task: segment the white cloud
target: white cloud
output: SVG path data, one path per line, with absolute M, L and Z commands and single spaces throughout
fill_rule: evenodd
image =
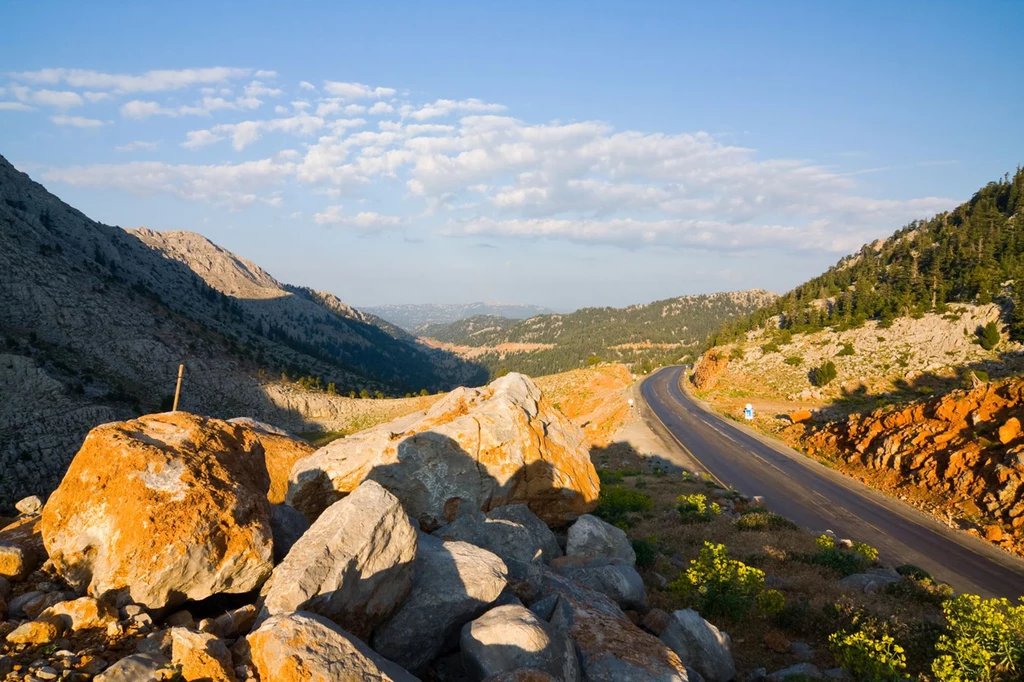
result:
M 137 75 L 104 73 L 90 70 L 57 68 L 11 74 L 17 79 L 33 83 L 52 84 L 65 83 L 72 87 L 111 91 L 121 93 L 154 92 L 177 90 L 203 84 L 218 83 L 246 77 L 251 73 L 250 69 L 219 67 L 176 70 L 156 70 Z
M 316 213 L 313 220 L 320 225 L 339 225 L 353 227 L 366 230 L 373 230 L 400 226 L 404 222 L 400 217 L 384 215 L 374 212 L 360 212 L 354 215 L 344 215 L 342 205 L 330 205 L 325 211 Z
M 44 89 L 35 91 L 23 86 L 14 86 L 10 89 L 20 101 L 63 109 L 82 106 L 85 102 L 80 94 L 70 91 L 57 91 Z
M 181 146 L 188 148 L 196 148 L 214 143 L 227 137 L 231 138 L 234 149 L 240 151 L 261 138 L 265 132 L 283 132 L 303 136 L 310 136 L 325 126 L 323 118 L 299 112 L 295 116 L 266 120 L 250 120 L 228 124 L 219 124 L 207 130 L 190 131 Z
M 165 107 L 156 102 L 151 101 L 133 100 L 121 105 L 120 112 L 123 118 L 144 119 L 157 115 L 176 117 L 190 115 L 209 116 L 211 111 L 201 106 L 189 106 Z
M 247 97 L 259 97 L 263 96 L 270 97 L 275 97 L 279 96 L 284 92 L 281 89 L 268 87 L 258 80 L 253 80 L 250 84 L 245 87 L 244 92 Z
M 275 113 L 281 115 L 288 114 L 290 110 L 286 106 L 280 105 L 276 105 L 274 109 Z
M 0 111 L 23 111 L 25 112 L 34 110 L 34 108 L 21 102 L 0 101 Z
M 277 72 L 272 70 L 257 70 L 254 75 L 257 78 L 271 79 L 277 77 Z
M 375 98 L 380 99 L 394 96 L 397 92 L 394 88 L 378 87 L 374 88 L 360 83 L 329 81 L 324 81 L 324 90 L 331 95 L 351 100 L 358 99 L 366 99 Z
M 82 128 L 86 128 L 99 127 L 103 125 L 103 121 L 97 119 L 93 119 L 77 116 L 57 115 L 49 118 L 53 123 L 60 126 L 68 126 Z
M 197 130 L 195 131 L 189 131 L 186 135 L 186 141 L 180 144 L 183 148 L 194 149 L 218 142 L 224 138 L 210 130 Z
M 116 188 L 140 195 L 164 193 L 188 200 L 209 202 L 234 208 L 260 203 L 270 205 L 280 204 L 276 198 L 257 191 L 279 184 L 295 172 L 295 164 L 281 163 L 268 159 L 236 164 L 198 165 L 172 165 L 160 162 L 137 162 L 121 164 L 99 164 L 50 170 L 43 174 L 43 180 L 70 184 L 74 186 Z
M 409 111 L 407 115 L 415 120 L 425 120 L 445 116 L 452 113 L 493 113 L 505 111 L 506 107 L 499 104 L 487 103 L 475 98 L 464 100 L 440 99 L 419 109 Z
M 116 151 L 127 152 L 141 150 L 154 150 L 159 147 L 160 143 L 156 141 L 135 141 L 121 145 L 117 145 L 115 148 Z
M 368 113 L 371 115 L 380 115 L 393 113 L 395 111 L 393 105 L 380 101 L 382 102 L 377 102 L 368 109 Z
M 106 100 L 111 98 L 111 94 L 104 92 L 92 92 L 88 91 L 81 94 L 91 103 L 95 103 Z

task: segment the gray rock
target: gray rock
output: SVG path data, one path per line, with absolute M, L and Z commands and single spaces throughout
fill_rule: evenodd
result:
M 799 661 L 808 662 L 814 659 L 814 650 L 809 644 L 802 642 L 792 642 L 790 645 L 789 650 L 795 657 Z
M 295 463 L 290 474 L 286 501 L 310 517 L 365 479 L 376 480 L 398 497 L 424 530 L 431 531 L 471 513 L 518 502 L 524 502 L 549 525 L 565 525 L 595 507 L 600 485 L 581 429 L 545 401 L 535 383 L 523 374 L 511 373 L 482 388 L 457 388 L 435 403 L 428 412 L 382 424 L 335 441 Z
M 808 677 L 812 679 L 822 679 L 823 676 L 819 668 L 812 664 L 803 662 L 772 673 L 766 677 L 767 682 L 782 682 L 790 678 L 800 676 Z
M 564 682 L 579 682 L 580 671 L 572 643 L 566 635 L 541 620 L 532 612 L 524 607 L 509 605 L 492 609 L 476 620 L 463 626 L 460 643 L 463 664 L 467 673 L 474 679 L 478 680 L 523 668 L 531 668 L 543 671 Z
M 499 556 L 504 562 L 517 561 L 526 563 L 539 562 L 546 563 L 562 554 L 556 538 L 544 522 L 524 504 L 512 504 L 497 508 L 487 513 L 476 512 L 460 518 L 434 532 L 437 537 L 467 542 L 488 550 Z
M 10 596 L 11 592 L 11 584 L 9 580 L 5 576 L 0 576 L 0 598 L 5 599 Z
M 15 507 L 21 514 L 30 515 L 38 513 L 42 510 L 43 505 L 43 501 L 39 496 L 33 495 L 19 500 L 15 505 Z
M 412 671 L 418 671 L 444 651 L 448 642 L 455 643 L 460 627 L 482 613 L 502 592 L 506 584 L 506 567 L 499 557 L 486 550 L 465 542 L 441 540 L 430 535 L 420 534 L 411 591 L 389 620 L 376 630 L 370 644 L 376 652 Z
M 273 557 L 275 564 L 281 563 L 292 547 L 310 527 L 310 523 L 302 513 L 286 504 L 271 505 L 270 523 L 273 542 Z
M 685 667 L 676 654 L 658 638 L 641 630 L 631 622 L 614 602 L 604 595 L 551 572 L 545 572 L 541 581 L 541 590 L 546 593 L 559 595 L 559 600 L 549 623 L 560 631 L 568 633 L 575 643 L 578 658 L 583 677 L 588 682 L 688 682 L 688 675 Z
M 586 514 L 579 517 L 568 530 L 566 553 L 569 556 L 597 557 L 622 559 L 631 565 L 635 565 L 636 559 L 630 540 L 622 530 L 613 526 L 590 514 Z
M 620 559 L 612 559 L 596 557 L 567 556 L 552 561 L 551 570 L 580 584 L 609 596 L 624 609 L 645 610 L 647 598 L 646 589 L 641 577 L 632 565 Z
M 156 682 L 163 679 L 163 672 L 171 662 L 167 657 L 156 653 L 143 653 L 132 655 L 122 659 L 113 664 L 102 673 L 94 678 L 95 682 Z
M 838 680 L 842 682 L 853 682 L 853 675 L 841 667 L 824 670 L 822 674 L 824 679 L 833 680 Z
M 735 666 L 731 649 L 731 639 L 727 633 L 722 632 L 715 626 L 708 622 L 692 609 L 684 609 L 673 612 L 667 626 L 660 637 L 686 664 L 693 667 L 709 682 L 727 682 L 735 677 Z
M 315 614 L 301 611 L 272 617 L 247 637 L 252 662 L 262 680 L 294 679 L 295 660 L 300 660 L 305 679 L 340 680 L 363 680 L 375 682 L 419 682 L 419 680 L 396 664 L 378 655 L 357 638 L 339 628 L 336 624 Z
M 520 668 L 515 670 L 503 673 L 486 678 L 483 682 L 560 682 L 559 678 L 553 676 L 543 671 L 533 668 Z
M 900 580 L 900 576 L 896 573 L 891 574 L 880 572 L 868 572 L 848 576 L 838 581 L 839 587 L 845 590 L 862 592 L 868 594 L 876 593 L 887 586 Z
M 24 610 L 25 605 L 30 604 L 44 596 L 45 592 L 34 590 L 16 596 L 7 603 L 9 618 L 23 618 L 26 614 Z
M 558 602 L 559 596 L 556 594 L 552 594 L 533 603 L 529 608 L 540 618 L 545 621 L 550 621 L 551 617 Z
M 358 637 L 368 638 L 373 629 L 391 615 L 411 589 L 417 542 L 417 533 L 397 498 L 374 481 L 366 481 L 347 497 L 328 508 L 296 543 L 283 562 L 275 568 L 269 581 L 259 622 L 270 616 L 304 610 L 327 616 Z

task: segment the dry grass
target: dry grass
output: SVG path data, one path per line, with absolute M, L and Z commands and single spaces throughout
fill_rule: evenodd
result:
M 698 554 L 706 541 L 725 544 L 733 558 L 765 571 L 768 587 L 781 590 L 788 605 L 781 615 L 771 617 L 755 612 L 740 621 L 712 617 L 708 619 L 731 635 L 739 680 L 746 672 L 763 666 L 770 671 L 798 663 L 792 654 L 774 652 L 765 645 L 765 635 L 774 631 L 793 641 L 807 642 L 815 649 L 814 663 L 823 669 L 837 665 L 828 650 L 827 637 L 850 623 L 851 614 L 860 611 L 881 621 L 890 621 L 903 640 L 912 668 L 928 665 L 941 611 L 937 603 L 883 592 L 870 595 L 844 592 L 837 584 L 841 576 L 827 568 L 807 563 L 807 558 L 817 550 L 814 536 L 800 529 L 742 530 L 724 514 L 707 523 L 681 523 L 675 500 L 682 494 L 705 493 L 709 500 L 729 493 L 713 485 L 677 472 L 659 474 L 647 459 L 620 443 L 607 448 L 596 448 L 591 452 L 596 466 L 606 472 L 617 470 L 624 473 L 620 486 L 640 491 L 654 500 L 652 512 L 631 515 L 627 532 L 633 540 L 644 539 L 654 542 L 659 554 L 653 566 L 639 569 L 649 589 L 649 605 L 669 612 L 691 605 L 661 585 L 675 580 Z M 737 502 L 737 511 L 743 511 L 744 505 Z

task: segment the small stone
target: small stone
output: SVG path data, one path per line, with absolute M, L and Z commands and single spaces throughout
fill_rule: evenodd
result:
M 985 539 L 991 542 L 995 542 L 997 543 L 1002 541 L 1004 537 L 1004 533 L 1001 527 L 997 525 L 988 525 L 983 528 Z
M 28 515 L 37 514 L 42 510 L 43 504 L 42 499 L 38 496 L 33 495 L 22 499 L 15 503 L 15 507 L 21 514 Z
M 789 651 L 799 661 L 807 662 L 812 660 L 814 657 L 814 650 L 809 644 L 802 642 L 794 642 L 790 644 Z
M 164 625 L 172 627 L 178 626 L 183 627 L 194 627 L 195 623 L 193 616 L 188 610 L 181 610 L 171 614 L 164 620 Z
M 21 625 L 7 635 L 6 640 L 13 644 L 46 644 L 51 642 L 57 638 L 60 634 L 58 627 L 53 621 L 30 621 Z
M 641 623 L 644 628 L 656 635 L 660 635 L 668 626 L 670 618 L 669 614 L 663 610 L 658 608 L 652 608 L 644 616 Z

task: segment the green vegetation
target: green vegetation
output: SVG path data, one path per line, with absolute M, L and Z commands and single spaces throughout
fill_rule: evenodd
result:
M 614 486 L 602 487 L 599 495 L 598 504 L 594 514 L 613 525 L 628 525 L 630 514 L 647 512 L 653 509 L 654 503 L 651 497 L 636 490 Z
M 694 604 L 699 612 L 706 617 L 723 616 L 737 621 L 747 615 L 763 593 L 765 576 L 763 571 L 730 558 L 725 545 L 705 541 L 697 558 L 691 561 L 691 566 L 669 585 L 670 589 L 677 597 Z M 773 596 L 761 598 L 767 606 L 778 612 L 784 607 L 784 598 L 779 602 L 780 593 Z
M 829 636 L 830 649 L 839 664 L 849 672 L 853 674 L 855 679 L 867 682 L 894 682 L 905 679 L 906 659 L 903 647 L 896 644 L 895 639 L 886 633 L 876 638 L 862 631 L 850 633 L 840 631 Z
M 795 332 L 808 332 L 830 327 L 838 331 L 862 325 L 868 319 L 877 319 L 884 328 L 897 317 L 930 311 L 945 313 L 947 304 L 954 302 L 985 304 L 1002 295 L 1013 298 L 1013 312 L 1009 318 L 1011 339 L 1024 339 L 1024 284 L 1003 292 L 1003 282 L 1024 282 L 1024 168 L 980 189 L 971 200 L 948 212 L 939 214 L 929 220 L 912 222 L 884 242 L 865 245 L 856 253 L 846 257 L 823 274 L 799 286 L 770 305 L 750 315 L 727 322 L 715 338 L 714 345 L 728 344 L 744 333 L 760 327 L 771 327 L 771 320 L 780 315 L 782 328 Z M 831 298 L 836 304 L 825 307 L 816 302 Z
M 819 387 L 824 387 L 837 377 L 837 371 L 833 361 L 828 360 L 813 370 L 813 374 L 814 384 Z
M 793 366 L 800 366 L 803 362 L 803 358 L 799 356 L 790 356 L 785 358 L 786 364 Z
M 613 470 L 607 469 L 597 469 L 597 473 L 602 486 L 618 484 L 623 482 L 624 477 L 631 476 L 629 477 L 641 475 L 641 470 L 634 468 L 625 467 Z
M 761 509 L 751 509 L 741 515 L 735 522 L 738 529 L 745 531 L 765 531 L 788 530 L 798 530 L 799 526 L 786 517 Z
M 709 522 L 722 513 L 720 506 L 714 502 L 708 503 L 707 498 L 704 494 L 696 493 L 677 497 L 677 510 L 683 523 L 704 523 Z
M 770 342 L 765 344 L 761 345 L 761 350 L 766 354 L 772 353 L 776 353 L 780 352 L 781 348 L 776 342 Z
M 947 624 L 947 633 L 941 636 L 935 646 L 940 655 L 932 663 L 932 671 L 939 682 L 1000 682 L 1020 679 L 1024 672 L 1024 604 L 1013 607 L 1007 599 L 983 599 L 976 595 L 964 594 L 943 603 Z
M 836 352 L 836 357 L 851 356 L 855 354 L 852 344 L 848 343 L 844 343 L 840 351 Z
M 992 350 L 999 344 L 1001 337 L 998 326 L 995 321 L 991 321 L 984 326 L 979 328 L 977 332 L 978 336 L 978 342 L 984 350 Z
M 835 541 L 832 537 L 825 535 L 817 537 L 816 544 L 819 550 L 804 559 L 809 563 L 825 567 L 834 571 L 843 577 L 865 571 L 877 558 L 877 550 L 864 543 L 855 542 L 850 549 L 844 549 L 836 546 Z
M 429 325 L 419 332 L 421 336 L 456 345 L 493 348 L 505 344 L 541 344 L 553 346 L 524 352 L 486 351 L 472 360 L 486 367 L 493 377 L 501 370 L 519 371 L 534 376 L 556 373 L 603 361 L 631 364 L 639 372 L 648 372 L 659 366 L 694 357 L 697 349 L 727 320 L 750 314 L 772 298 L 764 292 L 744 292 L 732 294 L 725 293 L 674 298 L 626 308 L 585 308 L 569 314 L 548 314 L 520 320 L 491 316 L 476 316 L 453 323 Z
M 652 535 L 647 538 L 633 539 L 631 542 L 636 558 L 636 565 L 641 568 L 650 568 L 655 564 L 658 553 L 656 538 Z

